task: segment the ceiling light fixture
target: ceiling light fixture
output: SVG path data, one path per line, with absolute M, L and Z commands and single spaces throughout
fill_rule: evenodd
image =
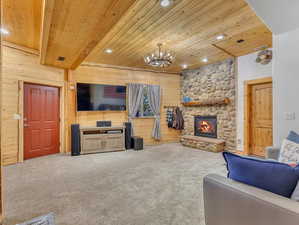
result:
M 222 40 L 226 37 L 223 35 L 219 35 L 215 38 L 218 40 Z
M 173 0 L 160 0 L 160 5 L 165 8 L 170 6 L 173 2 Z
M 110 54 L 114 51 L 111 49 L 107 49 L 106 48 L 105 53 Z
M 144 57 L 144 61 L 149 65 L 155 67 L 162 67 L 162 68 L 170 66 L 173 62 L 175 58 L 174 54 L 171 52 L 167 50 L 162 50 L 162 44 L 160 43 L 156 46 L 158 46 L 158 49 L 152 53 L 149 54 Z
M 208 59 L 207 58 L 203 58 L 202 61 L 202 62 L 207 63 L 208 61 Z
M 187 69 L 188 67 L 188 65 L 187 64 L 183 64 L 182 67 L 183 69 Z
M 0 30 L 1 34 L 8 35 L 9 33 L 9 31 L 8 30 L 4 28 L 0 28 Z

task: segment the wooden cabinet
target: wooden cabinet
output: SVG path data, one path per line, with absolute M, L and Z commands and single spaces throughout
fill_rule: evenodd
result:
M 81 145 L 81 154 L 83 154 L 103 152 L 118 151 L 125 150 L 124 129 L 124 127 L 83 127 L 80 129 Z

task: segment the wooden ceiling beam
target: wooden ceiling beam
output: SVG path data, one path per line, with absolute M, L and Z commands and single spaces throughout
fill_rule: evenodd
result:
M 40 56 L 40 63 L 42 64 L 46 64 L 46 54 L 49 40 L 51 24 L 54 8 L 55 4 L 55 0 L 43 0 L 42 17 L 42 21 L 40 45 L 40 52 L 42 53 Z
M 41 63 L 43 64 L 70 69 L 75 69 L 87 56 L 98 43 L 120 19 L 137 0 L 91 0 L 87 1 L 77 0 L 66 0 L 62 1 L 56 0 L 44 0 L 44 10 L 42 28 L 41 53 Z M 64 57 L 64 60 L 58 60 L 59 57 Z

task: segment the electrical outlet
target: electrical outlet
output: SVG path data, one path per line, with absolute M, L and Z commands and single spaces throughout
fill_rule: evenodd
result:
M 21 115 L 19 114 L 13 114 L 13 119 L 16 120 L 20 120 L 21 119 Z
M 284 115 L 285 120 L 295 120 L 296 119 L 296 115 L 295 112 L 285 112 Z
M 237 139 L 237 144 L 240 145 L 242 144 L 242 140 L 241 139 Z

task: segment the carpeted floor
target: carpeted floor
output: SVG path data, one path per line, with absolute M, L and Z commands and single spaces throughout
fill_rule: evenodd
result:
M 179 144 L 165 144 L 160 146 L 148 147 L 143 151 L 132 151 L 97 154 L 74 157 L 63 155 L 55 155 L 28 160 L 21 164 L 9 166 L 4 168 L 5 178 L 5 225 L 13 225 L 50 212 L 55 214 L 56 225 L 204 225 L 204 218 L 202 194 L 202 180 L 205 175 L 211 173 L 225 174 L 226 170 L 221 154 L 210 153 L 184 147 Z

